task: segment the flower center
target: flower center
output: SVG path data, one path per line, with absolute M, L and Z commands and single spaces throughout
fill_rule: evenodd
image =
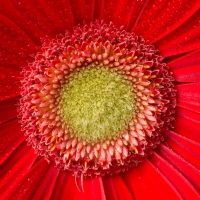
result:
M 107 139 L 111 139 L 118 136 L 120 132 L 127 128 L 128 124 L 132 118 L 134 105 L 134 98 L 132 90 L 132 85 L 129 81 L 124 79 L 123 76 L 113 70 L 112 71 L 108 68 L 100 68 L 96 67 L 94 68 L 90 68 L 82 69 L 71 74 L 68 79 L 68 82 L 64 85 L 60 95 L 61 95 L 60 108 L 64 121 L 68 124 L 72 131 L 76 133 L 77 137 L 91 142 L 97 142 L 102 141 Z
M 21 91 L 21 97 L 19 108 L 22 128 L 25 132 L 28 144 L 34 148 L 36 153 L 55 165 L 60 169 L 73 171 L 75 176 L 94 176 L 119 173 L 137 165 L 150 155 L 160 142 L 164 140 L 168 130 L 173 128 L 174 115 L 176 104 L 176 91 L 174 87 L 172 74 L 154 47 L 148 44 L 143 38 L 115 27 L 112 23 L 95 22 L 81 27 L 75 27 L 73 33 L 67 32 L 64 37 L 59 36 L 52 40 L 45 39 L 42 48 L 35 57 L 35 61 L 29 64 L 22 72 L 23 77 Z

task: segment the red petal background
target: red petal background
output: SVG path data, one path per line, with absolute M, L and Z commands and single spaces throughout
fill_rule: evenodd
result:
M 0 125 L 0 199 L 77 199 L 92 199 L 101 200 L 110 199 L 114 200 L 171 199 L 188 199 L 196 200 L 200 198 L 200 95 L 200 0 L 174 0 L 170 1 L 166 0 L 76 0 L 0 0 L 0 7 Z M 148 40 L 158 48 L 170 68 L 174 73 L 178 95 L 178 103 L 175 130 L 169 132 L 168 138 L 147 161 L 130 171 L 116 176 L 92 178 L 84 180 L 84 193 L 79 191 L 70 172 L 59 172 L 44 160 L 37 157 L 32 149 L 26 143 L 17 118 L 17 102 L 20 96 L 19 83 L 21 68 L 32 59 L 30 55 L 35 53 L 35 47 L 41 45 L 41 38 L 47 36 L 52 38 L 59 34 L 64 34 L 65 30 L 72 29 L 76 24 L 92 21 L 96 19 L 101 19 L 108 23 L 111 21 L 119 27 L 123 25 L 128 31 L 132 31 Z

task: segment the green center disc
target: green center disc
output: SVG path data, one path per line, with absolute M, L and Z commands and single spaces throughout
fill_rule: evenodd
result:
M 134 110 L 134 95 L 132 86 L 130 82 L 124 78 L 124 76 L 106 67 L 102 68 L 98 67 L 96 68 L 86 67 L 88 68 L 83 68 L 70 74 L 67 82 L 63 86 L 60 95 L 60 100 L 59 107 L 62 119 L 66 123 L 70 130 L 74 132 L 78 138 L 92 142 L 97 142 L 112 138 L 119 135 L 128 125 L 133 116 Z

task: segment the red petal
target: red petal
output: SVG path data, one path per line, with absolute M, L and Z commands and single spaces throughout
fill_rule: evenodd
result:
M 91 1 L 85 0 L 77 0 L 75 1 L 70 1 L 71 3 L 72 9 L 76 24 L 83 23 L 83 21 L 88 22 L 90 22 L 94 20 L 95 1 L 96 0 L 89 0 Z
M 40 13 L 42 18 L 40 18 L 40 22 L 41 22 L 46 26 L 48 22 L 48 27 L 50 34 L 51 35 L 55 36 L 61 33 L 62 34 L 64 34 L 66 30 L 71 29 L 75 26 L 75 17 L 73 13 L 73 9 L 70 0 L 61 0 L 57 1 L 41 0 L 36 0 L 33 2 L 29 2 L 33 7 L 37 9 L 37 14 Z M 35 4 L 36 4 L 40 5 L 36 8 Z M 38 21 L 36 21 L 34 22 L 39 24 Z M 25 0 L 23 1 L 27 3 L 27 1 Z M 50 23 L 50 27 L 49 25 Z M 52 25 L 53 23 L 53 27 Z
M 129 30 L 133 29 L 134 31 L 135 25 L 136 27 L 138 23 L 142 14 L 143 14 L 144 10 L 148 3 L 148 0 L 144 1 L 146 0 L 137 1 L 139 0 L 133 0 L 133 5 L 131 6 L 127 6 L 131 8 L 131 13 L 126 13 L 130 15 L 128 22 L 126 26 L 126 29 Z M 126 9 L 123 10 L 126 12 Z M 129 5 L 128 3 L 127 5 Z M 140 35 L 142 35 L 141 33 Z
M 22 196 L 21 196 L 17 194 L 18 198 L 24 199 L 23 196 L 29 199 L 31 198 L 34 199 L 38 199 L 49 200 L 50 198 L 56 182 L 57 177 L 59 173 L 59 171 L 52 165 L 48 165 L 48 167 L 46 171 L 43 171 L 43 174 L 41 174 L 37 176 L 34 175 L 34 171 L 32 175 L 30 171 L 29 174 L 25 177 L 28 178 L 23 180 L 23 181 L 21 190 L 17 192 L 20 193 L 21 191 Z M 29 183 L 28 185 L 27 183 L 27 179 L 29 179 L 29 181 L 33 181 L 33 184 Z M 23 188 L 26 192 L 27 190 L 28 196 L 26 193 L 24 196 Z M 39 184 L 37 184 L 37 180 L 35 179 L 39 179 L 40 180 Z M 42 179 L 41 177 L 44 173 L 44 177 Z M 45 164 L 44 163 L 43 166 L 45 166 L 45 170 L 46 168 Z M 38 169 L 33 169 L 36 170 Z M 38 178 L 40 177 L 41 179 Z M 35 189 L 34 187 L 35 184 Z M 46 162 L 45 160 L 44 162 Z M 24 186 L 24 188 L 22 187 Z M 23 184 L 24 182 L 24 185 Z
M 2 0 L 0 3 L 0 12 L 5 16 L 12 21 L 14 21 L 16 25 L 28 35 L 32 40 L 38 44 L 41 44 L 40 38 L 46 36 L 46 35 L 54 37 L 60 33 L 64 34 L 65 30 L 70 29 L 74 26 L 74 19 L 71 6 L 69 1 L 51 1 L 39 0 L 31 1 L 21 0 L 20 2 L 16 1 L 11 2 L 6 0 Z
M 96 1 L 95 4 L 94 15 L 94 19 L 98 19 L 103 20 L 104 18 L 104 1 L 102 0 L 100 1 Z M 108 2 L 107 0 L 106 2 Z
M 180 69 L 174 70 L 173 71 L 175 79 L 178 82 L 200 82 L 200 66 L 198 65 L 194 66 L 193 66 Z
M 1 101 L 0 104 L 0 113 L 4 113 L 0 115 L 0 124 L 16 117 L 17 115 L 17 108 L 16 110 L 17 100 L 15 99 L 8 99 L 10 100 Z
M 186 109 L 192 110 L 196 112 L 200 112 L 200 83 L 195 83 L 197 84 L 185 84 L 179 85 L 175 88 L 177 88 L 178 96 L 178 105 L 181 107 L 188 108 Z
M 8 199 L 12 197 L 14 199 L 31 199 L 34 194 L 36 193 L 38 187 L 39 189 L 40 187 L 40 183 L 45 179 L 45 175 L 47 175 L 49 171 L 49 169 L 51 169 L 49 164 L 43 159 L 42 159 L 30 169 L 30 167 L 28 171 L 24 171 L 25 173 L 17 175 L 17 179 L 14 179 L 14 176 L 12 182 L 12 187 L 9 188 L 9 191 L 7 188 L 7 194 L 9 198 Z M 25 156 L 23 156 L 23 160 L 27 162 L 27 160 L 25 160 Z M 42 191 L 45 192 L 45 191 L 46 190 Z M 53 176 L 52 179 L 53 181 Z
M 199 71 L 200 65 L 200 49 L 197 50 L 192 52 L 186 55 L 172 61 L 173 62 L 168 63 L 168 65 L 173 72 L 175 77 L 175 80 L 178 82 L 199 82 L 200 80 L 200 69 Z
M 13 68 L 9 66 L 5 66 L 1 67 L 0 65 L 0 84 L 3 85 L 10 85 L 16 82 L 19 82 L 20 70 L 13 69 Z
M 148 1 L 148 3 L 142 12 L 141 16 L 138 21 L 137 25 L 133 30 L 136 34 L 141 35 L 143 35 L 144 38 L 150 40 L 152 44 L 153 43 L 159 39 L 165 36 L 174 30 L 182 24 L 188 19 L 198 10 L 199 6 L 199 0 L 190 1 L 186 0 L 179 1 L 179 0 L 170 1 L 166 0 L 162 1 L 156 0 L 151 0 L 153 1 Z
M 196 50 L 190 53 L 186 54 L 186 55 L 174 60 L 169 63 L 168 64 L 169 67 L 173 70 L 174 70 L 190 67 L 198 65 L 200 62 L 200 49 L 199 49 L 197 50 Z
M 64 200 L 66 199 L 66 196 L 68 200 L 73 200 L 75 199 L 74 196 L 76 192 L 79 192 L 75 184 L 75 177 L 73 177 L 71 173 L 66 171 L 62 171 L 64 172 L 60 172 L 56 182 L 55 185 L 52 195 L 51 194 L 51 199 L 55 199 Z
M 199 183 L 200 177 L 200 171 L 184 159 L 184 158 L 177 154 L 169 148 L 164 145 L 160 145 L 159 151 L 162 157 L 163 157 L 170 163 L 190 181 L 197 190 L 198 191 L 200 191 L 200 187 Z M 200 197 L 200 194 L 199 195 Z
M 20 130 L 20 128 L 21 128 L 19 123 L 17 120 L 13 120 L 13 121 L 6 123 L 2 125 L 0 125 L 0 139 L 1 137 L 0 146 L 0 164 L 2 164 L 13 152 L 25 139 L 24 135 L 23 134 Z
M 31 167 L 37 156 L 36 154 L 35 156 L 33 149 L 27 146 L 25 142 L 19 146 L 1 166 L 0 177 L 1 177 L 0 182 L 0 189 L 1 199 L 9 199 L 13 198 L 13 194 L 14 192 L 18 193 L 19 191 L 14 189 L 16 188 L 14 187 L 21 187 L 20 183 L 19 185 L 19 180 L 25 176 L 29 171 Z M 37 177 L 37 181 L 41 179 Z M 27 183 L 28 179 L 26 179 L 26 183 Z M 26 184 L 29 185 L 29 186 L 32 184 Z M 37 173 L 37 171 L 34 172 Z
M 189 110 L 182 108 L 178 108 L 177 113 L 176 121 L 175 126 L 175 131 L 180 134 L 190 139 L 195 141 L 196 142 L 200 143 L 200 133 L 199 135 L 200 129 L 200 114 L 198 113 L 193 112 Z
M 14 83 L 15 84 L 9 85 L 0 85 L 0 101 L 1 101 L 11 98 L 18 96 L 20 94 L 20 90 L 19 85 Z
M 67 200 L 75 200 L 73 199 L 80 200 L 94 200 L 92 199 L 100 200 L 104 200 L 106 199 L 103 185 L 102 181 L 102 177 L 92 178 L 88 178 L 84 179 L 83 178 L 83 183 L 81 183 L 82 180 L 79 178 L 75 178 L 70 172 L 64 171 L 65 172 L 60 172 L 55 185 L 54 190 L 51 196 L 51 199 L 56 199 L 65 200 L 67 197 Z M 75 181 L 78 181 L 77 185 L 76 186 Z M 79 190 L 83 190 L 84 191 L 79 191 Z M 82 186 L 80 185 L 83 184 Z
M 136 168 L 135 168 L 127 173 L 123 176 L 127 185 L 134 194 L 136 200 L 137 199 L 143 200 L 150 199 L 161 199 L 171 199 L 175 200 L 175 199 L 179 200 L 180 199 L 180 195 L 170 182 L 167 179 L 158 169 L 147 160 L 145 162 L 141 164 Z
M 131 30 L 140 12 L 140 11 L 145 3 L 145 1 L 129 0 L 120 0 L 116 2 L 115 0 L 110 0 L 108 1 L 96 1 L 95 4 L 95 12 L 94 14 L 95 18 L 104 20 L 107 24 L 108 23 L 112 22 L 119 27 L 122 26 L 126 26 L 126 30 Z
M 98 177 L 96 178 L 87 178 L 83 180 L 83 192 L 75 192 L 74 197 L 74 199 L 79 200 L 106 200 L 105 192 L 104 189 L 102 179 L 102 177 Z
M 167 178 L 174 186 L 178 191 L 181 196 L 180 199 L 189 199 L 198 200 L 200 197 L 200 196 L 189 181 L 179 172 L 175 169 L 173 165 L 172 165 L 166 160 L 159 155 L 155 153 L 151 156 L 150 160 L 155 166 L 157 168 L 161 171 L 161 173 L 167 177 Z
M 8 65 L 8 63 L 4 64 L 6 63 L 2 62 L 2 66 L 3 65 L 6 67 L 1 67 L 0 65 L 0 101 L 15 97 L 19 95 L 20 94 L 19 83 L 19 71 L 12 66 L 13 65 Z M 8 58 L 6 56 L 5 58 L 9 60 L 9 55 Z
M 200 46 L 200 33 L 199 35 L 200 29 L 200 23 L 199 25 L 200 17 L 200 10 L 196 12 L 190 19 L 177 29 L 155 44 L 157 46 L 161 53 L 161 55 L 165 57 L 183 53 L 191 51 L 199 48 Z
M 127 187 L 122 179 L 118 174 L 118 176 L 114 175 L 116 176 L 107 176 L 103 178 L 106 194 L 106 199 L 111 200 L 115 199 L 118 200 L 125 200 L 123 199 L 129 200 L 133 200 L 134 198 Z
M 9 19 L 4 16 L 0 14 L 0 34 L 1 38 L 0 43 L 0 52 L 1 52 L 0 56 L 1 66 L 7 67 L 3 64 L 15 65 L 20 71 L 20 66 L 23 65 L 27 65 L 26 61 L 29 57 L 29 53 L 30 54 L 35 51 L 34 47 L 35 45 L 34 44 L 24 31 L 22 30 L 15 24 Z M 19 76 L 19 72 L 13 71 L 11 72 Z M 0 3 L 0 9 L 2 9 L 1 5 L 2 1 Z M 11 14 L 11 11 L 7 12 Z M 14 22 L 16 21 L 15 19 Z
M 174 132 L 170 131 L 169 137 L 167 139 L 167 143 L 173 150 L 175 152 L 180 155 L 185 159 L 191 164 L 200 170 L 200 161 L 199 163 L 200 157 L 200 153 L 199 155 L 200 149 L 200 143 L 195 142 Z

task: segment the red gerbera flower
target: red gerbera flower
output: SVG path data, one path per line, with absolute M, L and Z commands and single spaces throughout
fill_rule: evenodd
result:
M 128 0 L 118 1 L 100 1 L 41 0 L 27 1 L 1 0 L 0 5 L 0 68 L 0 124 L 0 199 L 148 199 L 200 199 L 200 188 L 199 184 L 200 176 L 200 141 L 199 137 L 200 127 L 200 87 L 199 83 L 200 43 L 200 1 L 196 0 L 189 2 L 185 0 L 162 1 L 132 1 Z

